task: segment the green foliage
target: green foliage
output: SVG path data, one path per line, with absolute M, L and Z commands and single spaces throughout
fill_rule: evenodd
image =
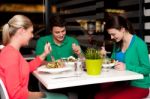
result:
M 88 59 L 101 59 L 100 50 L 99 50 L 92 48 L 87 48 L 87 49 L 84 54 L 85 54 L 85 58 Z

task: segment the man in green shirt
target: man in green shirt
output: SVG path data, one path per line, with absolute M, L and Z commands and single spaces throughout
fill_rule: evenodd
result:
M 64 58 L 68 58 L 69 56 L 73 56 L 77 58 L 77 57 L 81 57 L 81 49 L 79 45 L 77 40 L 74 38 L 67 36 L 66 35 L 66 25 L 64 20 L 60 18 L 61 17 L 57 15 L 53 15 L 50 20 L 50 31 L 52 34 L 53 35 L 44 36 L 46 37 L 41 37 L 37 42 L 36 51 L 36 55 L 38 55 L 42 53 L 44 49 L 44 46 L 48 41 L 51 45 L 51 50 L 52 50 L 50 54 L 46 57 L 46 61 L 52 61 L 52 59 L 58 60 L 59 59 Z
M 50 46 L 51 51 L 49 55 L 47 55 L 46 60 L 47 61 L 52 61 L 57 60 L 63 58 L 68 58 L 70 56 L 74 56 L 76 58 L 78 57 L 83 58 L 82 53 L 80 52 L 82 52 L 77 40 L 76 39 L 72 37 L 66 36 L 66 24 L 64 20 L 57 15 L 53 15 L 50 19 L 50 32 L 53 34 L 46 36 L 42 37 L 37 41 L 36 50 L 36 55 L 38 55 L 42 53 L 44 49 L 44 45 L 47 43 L 50 43 L 51 47 Z M 57 93 L 52 91 L 50 92 L 49 93 L 49 97 L 51 97 L 53 99 L 66 99 L 66 98 L 65 94 L 61 94 L 66 92 L 65 91 L 59 90 Z M 43 90 L 43 89 L 44 88 L 40 89 Z

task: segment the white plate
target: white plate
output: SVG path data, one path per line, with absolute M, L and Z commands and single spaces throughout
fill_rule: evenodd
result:
M 58 73 L 68 71 L 72 69 L 70 67 L 56 68 L 47 68 L 46 65 L 43 65 L 39 67 L 38 66 L 37 71 L 44 72 L 54 73 Z
M 75 66 L 75 62 L 64 62 L 65 66 Z
M 71 68 L 72 71 L 76 70 L 75 69 L 75 62 L 64 62 L 65 66 Z
M 105 68 L 110 68 L 116 65 L 114 64 L 116 63 L 111 63 L 107 64 L 102 64 L 102 67 Z

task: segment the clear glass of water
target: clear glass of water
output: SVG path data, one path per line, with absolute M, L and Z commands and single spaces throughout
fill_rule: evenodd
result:
M 79 60 L 75 62 L 75 74 L 77 75 L 81 75 L 83 72 L 82 61 L 79 61 Z

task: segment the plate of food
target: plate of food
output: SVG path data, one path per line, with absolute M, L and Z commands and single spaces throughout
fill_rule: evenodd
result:
M 103 68 L 113 68 L 111 67 L 115 66 L 116 62 L 114 59 L 111 59 L 107 58 L 109 59 L 104 59 L 104 61 L 102 65 Z
M 37 71 L 43 72 L 54 73 L 59 73 L 71 70 L 72 68 L 64 66 L 63 62 L 56 61 L 54 62 L 50 62 L 46 65 L 43 65 L 37 68 Z
M 63 61 L 65 66 L 74 66 L 76 61 L 78 60 L 74 57 L 72 56 L 71 56 L 67 58 L 62 58 L 62 62 Z
M 71 56 L 67 57 L 69 58 L 61 58 L 63 62 L 74 62 L 78 60 L 74 57 L 72 56 Z

